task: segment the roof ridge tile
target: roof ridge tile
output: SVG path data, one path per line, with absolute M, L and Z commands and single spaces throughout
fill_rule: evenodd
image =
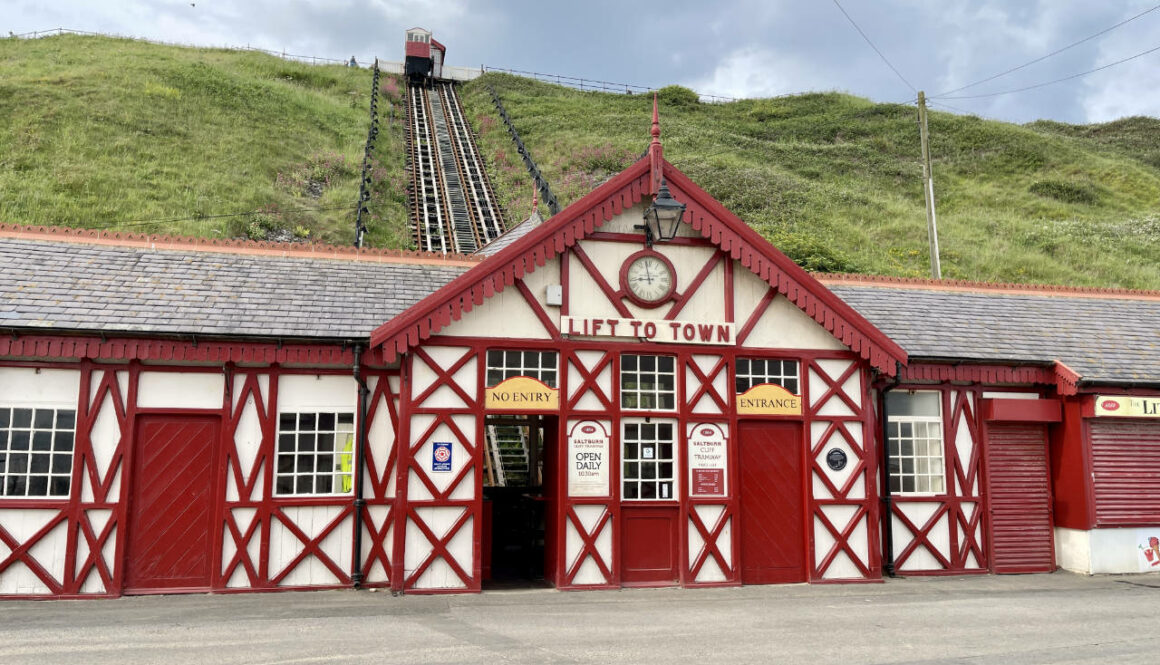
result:
M 409 250 L 365 249 L 327 244 L 256 241 L 245 239 L 222 239 L 137 233 L 45 225 L 27 225 L 0 223 L 0 238 L 58 242 L 68 242 L 93 246 L 113 246 L 162 250 L 299 258 L 344 260 L 353 262 L 416 263 L 435 265 L 473 265 L 481 261 L 483 257 L 461 254 L 446 254 Z
M 822 283 L 840 286 L 876 286 L 898 288 L 926 289 L 953 292 L 967 291 L 985 293 L 998 293 L 1018 295 L 1055 296 L 1098 298 L 1112 298 L 1160 300 L 1160 290 L 1145 290 L 1114 287 L 1091 287 L 1060 285 L 1026 284 L 1003 282 L 989 282 L 953 279 L 939 279 L 844 273 L 810 273 Z

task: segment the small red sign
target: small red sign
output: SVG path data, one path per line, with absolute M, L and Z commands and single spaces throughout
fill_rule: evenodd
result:
M 581 429 L 584 434 L 592 434 L 596 432 L 597 428 L 591 425 L 584 425 Z
M 1105 400 L 1101 405 L 1103 409 L 1108 411 L 1112 411 L 1119 410 L 1120 406 L 1119 402 L 1112 400 Z
M 692 469 L 693 494 L 719 496 L 724 494 L 724 470 L 719 468 L 706 468 L 704 469 Z

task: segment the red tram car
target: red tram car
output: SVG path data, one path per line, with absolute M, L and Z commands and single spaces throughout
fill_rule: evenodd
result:
M 406 34 L 405 53 L 405 74 L 409 79 L 419 80 L 431 78 L 437 79 L 442 77 L 442 68 L 445 57 L 446 47 L 432 38 L 432 33 L 428 30 L 417 27 L 407 30 Z

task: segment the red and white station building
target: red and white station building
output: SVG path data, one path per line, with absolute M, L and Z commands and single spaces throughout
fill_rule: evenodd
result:
M 1160 294 L 810 276 L 664 159 L 656 141 L 648 156 L 544 223 L 532 218 L 474 257 L 184 241 L 0 226 L 0 597 L 95 597 L 182 591 L 215 592 L 365 586 L 412 592 L 476 592 L 517 558 L 558 589 L 880 581 L 884 575 L 1051 571 L 1059 567 L 1091 573 L 1159 570 L 1160 545 Z M 640 225 L 663 181 L 685 209 L 676 237 L 646 245 Z M 530 470 L 514 494 L 498 492 L 505 465 L 493 440 L 502 427 L 519 432 Z

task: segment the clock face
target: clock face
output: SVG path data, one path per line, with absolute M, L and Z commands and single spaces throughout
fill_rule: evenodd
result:
M 643 304 L 655 305 L 667 300 L 674 290 L 675 283 L 672 265 L 657 254 L 645 254 L 631 260 L 623 274 L 625 282 L 625 286 L 630 294 Z

